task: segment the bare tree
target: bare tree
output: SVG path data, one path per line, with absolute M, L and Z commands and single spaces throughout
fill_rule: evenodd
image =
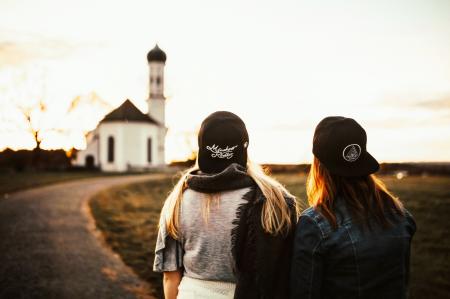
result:
M 16 106 L 23 116 L 26 123 L 28 132 L 33 136 L 35 143 L 35 149 L 39 150 L 41 148 L 41 144 L 47 133 L 54 132 L 61 134 L 65 134 L 69 133 L 69 129 L 65 128 L 63 124 L 59 123 L 51 123 L 51 115 L 48 114 L 48 105 L 42 98 L 38 101 L 30 104 L 17 104 Z M 91 126 L 95 127 L 96 123 L 105 112 L 109 110 L 111 106 L 97 95 L 94 91 L 89 94 L 75 97 L 71 100 L 66 110 L 61 112 L 65 117 L 65 119 L 78 120 L 87 117 L 92 120 Z M 85 136 L 93 129 L 91 128 L 80 128 Z M 46 127 L 44 124 L 44 119 L 47 123 Z
M 34 138 L 36 144 L 35 146 L 35 150 L 40 150 L 40 146 L 43 138 L 42 133 L 42 129 L 41 124 L 43 116 L 44 117 L 47 110 L 47 106 L 42 99 L 36 103 L 30 106 L 18 105 L 17 107 L 21 112 L 27 124 L 27 128 Z

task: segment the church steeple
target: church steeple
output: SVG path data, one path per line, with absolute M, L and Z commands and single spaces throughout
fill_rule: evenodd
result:
M 149 51 L 147 55 L 147 59 L 149 67 L 149 94 L 148 99 L 149 115 L 160 123 L 160 124 L 165 125 L 165 107 L 164 84 L 164 70 L 165 64 L 167 57 L 164 51 L 162 51 L 156 44 L 153 49 Z

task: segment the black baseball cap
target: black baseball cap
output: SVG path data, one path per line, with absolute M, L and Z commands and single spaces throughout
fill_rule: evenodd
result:
M 232 163 L 237 163 L 246 168 L 247 160 L 247 149 L 249 142 L 248 133 L 244 122 L 236 115 L 227 111 L 217 111 L 208 116 L 202 123 L 198 136 L 198 144 L 199 148 L 198 157 L 198 164 L 201 171 L 207 173 L 218 173 L 222 171 Z
M 375 158 L 367 152 L 366 146 L 367 142 L 367 136 L 365 130 L 353 119 L 340 116 L 327 117 L 320 121 L 315 130 L 313 140 L 313 155 L 327 168 L 330 173 L 342 176 L 349 177 L 364 176 L 374 173 L 379 170 L 379 164 Z

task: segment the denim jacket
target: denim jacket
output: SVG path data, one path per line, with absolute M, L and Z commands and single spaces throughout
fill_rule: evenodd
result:
M 405 217 L 398 217 L 397 221 L 390 228 L 383 228 L 370 218 L 371 228 L 366 228 L 361 224 L 355 223 L 346 207 L 344 200 L 338 199 L 335 206 L 338 228 L 334 230 L 327 220 L 313 208 L 306 209 L 299 218 L 295 237 L 291 273 L 291 298 L 323 298 L 327 299 L 348 298 L 365 298 L 398 299 L 407 298 L 411 238 L 417 229 L 413 218 L 409 212 L 405 210 Z

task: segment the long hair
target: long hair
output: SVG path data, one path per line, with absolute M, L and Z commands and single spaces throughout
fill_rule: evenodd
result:
M 289 193 L 283 185 L 265 173 L 261 166 L 248 160 L 247 165 L 247 173 L 255 182 L 262 192 L 266 199 L 264 202 L 261 215 L 261 223 L 264 231 L 272 235 L 285 234 L 289 232 L 294 223 L 292 223 L 292 213 L 286 201 L 285 196 L 296 198 Z M 168 232 L 173 238 L 178 239 L 179 235 L 179 227 L 180 221 L 179 219 L 180 209 L 183 193 L 187 188 L 186 180 L 190 172 L 198 169 L 197 164 L 184 172 L 165 201 L 161 213 L 160 220 L 160 224 L 165 223 Z M 209 209 L 209 200 L 207 200 L 206 208 Z M 212 196 L 207 199 L 213 199 L 218 197 Z M 204 216 L 206 211 L 202 210 Z
M 309 203 L 313 206 L 327 219 L 335 230 L 337 227 L 337 219 L 334 210 L 334 205 L 336 198 L 340 195 L 345 200 L 350 213 L 357 220 L 370 227 L 369 219 L 372 217 L 381 225 L 386 228 L 392 224 L 392 220 L 386 215 L 390 214 L 399 215 L 404 215 L 404 211 L 403 206 L 399 199 L 389 192 L 384 183 L 373 174 L 360 177 L 344 177 L 331 174 L 321 162 L 316 158 L 314 158 L 307 180 L 307 194 Z

